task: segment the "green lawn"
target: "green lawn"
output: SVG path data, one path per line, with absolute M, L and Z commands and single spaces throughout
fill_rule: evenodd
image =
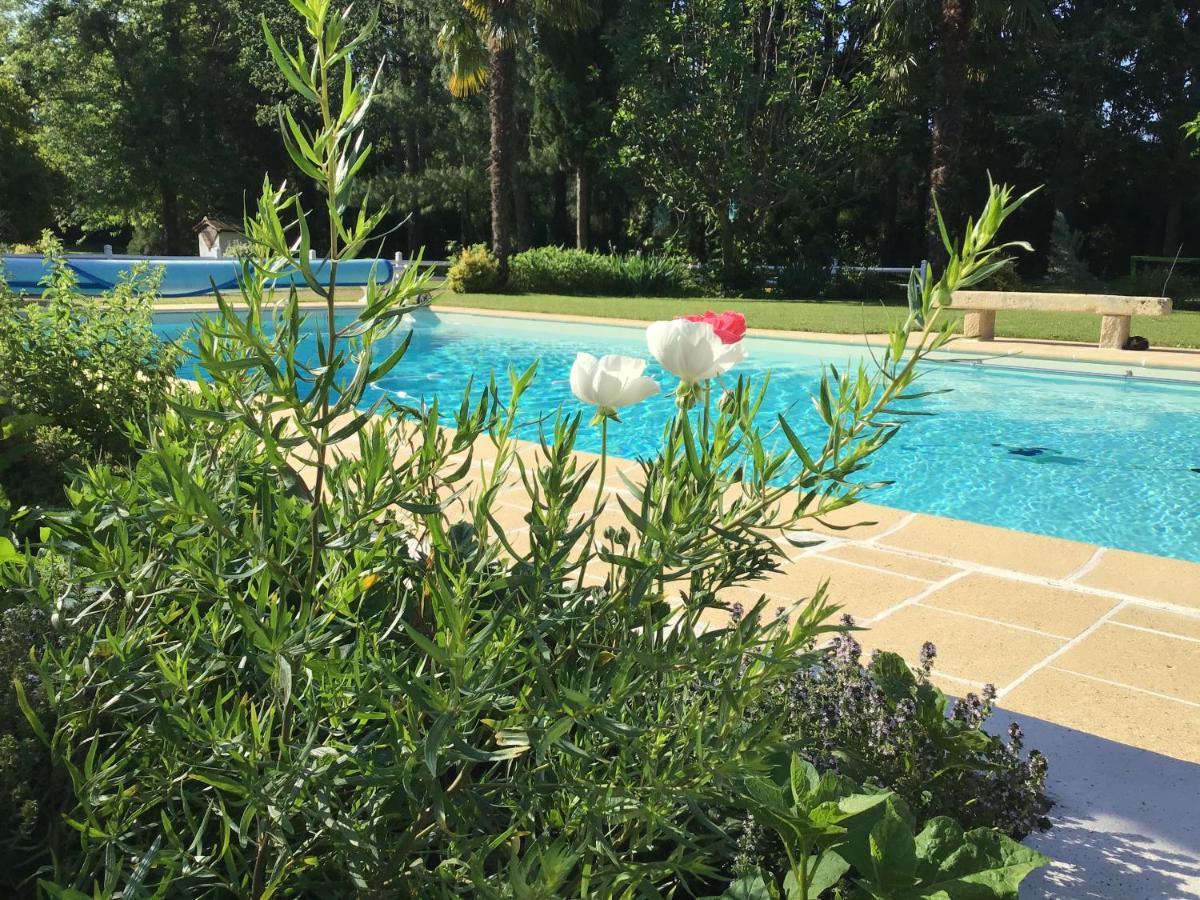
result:
M 888 322 L 905 314 L 905 308 L 853 301 L 771 301 L 712 298 L 652 298 L 572 297 L 551 295 L 457 294 L 446 292 L 438 295 L 437 303 L 475 308 L 649 320 L 663 319 L 686 313 L 730 309 L 744 313 L 751 327 L 846 334 L 885 332 Z M 1093 343 L 1098 340 L 1101 317 L 1089 314 L 1014 312 L 997 315 L 997 336 L 1072 341 Z M 1133 333 L 1145 336 L 1153 346 L 1200 348 L 1200 311 L 1177 311 L 1163 318 L 1134 318 Z
M 711 298 L 679 298 L 578 297 L 534 294 L 455 294 L 445 290 L 438 292 L 435 303 L 473 308 L 633 319 L 651 321 L 710 309 L 743 311 L 750 327 L 846 334 L 879 333 L 886 330 L 888 322 L 905 314 L 905 308 L 864 301 L 778 301 Z M 1012 312 L 997 315 L 997 336 L 1096 343 L 1099 335 L 1100 317 L 1088 314 Z M 1200 311 L 1177 311 L 1167 317 L 1133 319 L 1133 333 L 1147 337 L 1153 347 L 1200 348 Z M 206 297 L 164 299 L 163 305 L 204 302 Z M 358 299 L 359 289 L 346 289 L 345 301 Z M 302 292 L 302 299 L 313 303 L 319 299 L 309 292 Z

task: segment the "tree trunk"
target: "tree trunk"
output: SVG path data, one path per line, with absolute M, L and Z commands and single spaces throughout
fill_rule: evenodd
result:
M 410 123 L 407 128 L 404 141 L 405 151 L 405 168 L 408 174 L 414 178 L 420 174 L 421 167 L 419 135 L 415 126 Z M 422 243 L 422 227 L 420 210 L 418 205 L 414 205 L 409 211 L 407 222 L 407 252 L 409 256 L 415 255 Z
M 513 179 L 514 208 L 516 227 L 516 239 L 518 252 L 523 252 L 531 248 L 533 241 L 533 224 L 528 195 L 523 180 L 518 173 Z
M 512 131 L 514 120 L 516 64 L 515 49 L 510 47 L 492 47 L 489 51 L 490 183 L 491 193 L 492 249 L 499 262 L 501 284 L 507 283 L 509 258 L 511 247 L 511 223 L 513 199 L 513 178 L 514 172 Z
M 1183 237 L 1182 231 L 1185 193 L 1179 190 L 1173 190 L 1169 199 L 1166 212 L 1163 231 L 1162 255 L 1166 257 L 1174 257 L 1181 252 Z M 1180 125 L 1177 124 L 1172 131 L 1175 143 L 1171 168 L 1173 177 L 1170 181 L 1175 184 L 1186 183 L 1186 176 L 1189 153 L 1189 148 L 1181 136 Z
M 927 218 L 927 238 L 929 259 L 939 266 L 944 265 L 947 255 L 939 233 L 936 208 L 940 209 L 948 229 L 953 236 L 962 225 L 959 219 L 961 174 L 959 168 L 965 113 L 965 95 L 971 23 L 974 15 L 974 0 L 941 0 L 941 17 L 938 34 L 932 122 L 932 154 L 930 176 L 930 203 Z
M 162 179 L 160 183 L 161 201 L 161 210 L 160 214 L 164 246 L 164 250 L 167 255 L 184 255 L 186 249 L 184 245 L 183 230 L 181 226 L 177 192 L 168 179 Z
M 721 259 L 723 268 L 727 271 L 733 270 L 738 265 L 737 245 L 732 220 L 727 212 L 719 213 L 720 217 Z
M 554 172 L 551 178 L 551 216 L 549 232 L 549 242 L 555 245 L 565 246 L 568 240 L 569 224 L 569 215 L 567 205 L 567 197 L 568 187 L 566 171 L 559 169 Z
M 588 249 L 590 241 L 589 227 L 590 211 L 590 199 L 591 183 L 590 174 L 586 162 L 580 162 L 576 168 L 576 248 L 583 250 Z

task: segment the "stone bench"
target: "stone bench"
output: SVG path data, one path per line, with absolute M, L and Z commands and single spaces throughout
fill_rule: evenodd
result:
M 1132 315 L 1161 316 L 1172 313 L 1172 301 L 1166 298 L 1087 294 L 988 291 L 958 291 L 953 294 L 951 308 L 965 311 L 963 336 L 985 341 L 994 339 L 996 312 L 1011 310 L 1090 313 L 1102 316 L 1099 344 L 1101 348 L 1124 348 L 1130 335 Z

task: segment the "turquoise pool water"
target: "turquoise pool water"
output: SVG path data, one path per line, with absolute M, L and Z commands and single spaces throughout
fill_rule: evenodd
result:
M 1021 371 L 996 366 L 949 362 L 929 364 L 923 383 L 926 389 L 950 389 L 919 404 L 935 416 L 915 417 L 873 462 L 868 478 L 895 482 L 868 498 L 883 505 L 1176 558 L 1200 561 L 1200 384 L 1162 383 L 1146 378 Z M 649 358 L 642 329 L 455 314 L 421 315 L 409 353 L 381 388 L 410 402 L 436 397 L 457 401 L 469 377 L 540 362 L 539 375 L 525 402 L 530 414 L 581 409 L 569 390 L 569 368 L 577 352 L 621 353 Z M 801 435 L 819 435 L 809 399 L 823 363 L 841 364 L 861 357 L 865 351 L 851 345 L 749 338 L 749 358 L 734 371 L 756 377 L 770 371 L 773 379 L 763 413 L 766 426 L 782 411 Z M 623 413 L 623 422 L 610 428 L 610 450 L 628 458 L 653 452 L 672 400 L 661 394 Z M 176 338 L 185 333 L 192 316 L 168 312 L 157 317 L 159 333 Z M 598 431 L 583 427 L 580 449 L 598 450 Z M 669 391 L 675 382 L 651 360 L 647 371 Z

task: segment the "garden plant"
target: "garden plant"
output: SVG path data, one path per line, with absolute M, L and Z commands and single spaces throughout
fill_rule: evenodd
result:
M 521 404 L 536 369 L 484 379 L 454 407 L 402 405 L 371 389 L 404 359 L 431 276 L 412 267 L 396 282 L 369 285 L 361 308 L 338 310 L 337 262 L 365 252 L 385 213 L 351 209 L 355 176 L 371 149 L 360 131 L 373 91 L 351 68 L 353 52 L 371 33 L 327 0 L 292 0 L 303 19 L 304 40 L 284 48 L 266 31 L 271 52 L 307 115 L 283 111 L 283 139 L 294 164 L 320 189 L 316 214 L 297 191 L 265 183 L 246 231 L 254 253 L 241 261 L 241 307 L 220 296 L 218 315 L 199 324 L 194 355 L 206 377 L 173 392 L 164 415 L 127 431 L 140 456 L 132 467 L 92 464 L 67 489 L 70 511 L 54 519 L 40 550 L 0 563 L 6 602 L 43 611 L 56 628 L 16 695 L 67 787 L 29 881 L 48 897 L 733 897 L 1015 897 L 1018 883 L 1045 859 L 1009 838 L 1007 822 L 965 827 L 889 784 L 890 773 L 830 766 L 802 717 L 764 714 L 822 658 L 817 644 L 844 631 L 823 591 L 780 616 L 765 601 L 732 611 L 723 595 L 774 570 L 802 522 L 851 505 L 871 489 L 863 471 L 919 398 L 919 364 L 952 336 L 940 313 L 953 289 L 981 281 L 1003 264 L 996 232 L 1023 200 L 994 185 L 980 219 L 970 223 L 940 277 L 912 275 L 909 314 L 871 365 L 825 373 L 813 402 L 827 436 L 807 446 L 784 417 L 765 430 L 755 419 L 768 386 L 734 376 L 745 324 L 715 317 L 655 323 L 647 347 L 679 383 L 653 385 L 636 358 L 581 356 L 570 376 L 576 395 L 592 409 L 532 413 Z M 620 429 L 620 409 L 662 388 L 677 397 L 657 454 L 631 469 L 573 452 L 581 428 Z M 326 305 L 322 315 L 306 316 L 294 291 L 276 293 L 273 276 L 294 264 Z M 307 260 L 317 232 L 327 237 L 330 280 L 317 279 Z M 500 518 L 501 494 L 526 508 L 521 533 Z M 754 832 L 771 832 L 768 852 L 747 853 Z
M 174 347 L 156 336 L 150 322 L 160 274 L 143 263 L 135 266 L 115 287 L 96 296 L 83 296 L 78 287 L 78 277 L 63 255 L 61 244 L 47 233 L 42 242 L 48 273 L 43 282 L 40 303 L 9 289 L 0 270 L 0 469 L 0 491 L 13 505 L 54 505 L 62 502 L 62 491 L 69 467 L 105 455 L 124 461 L 132 454 L 125 422 L 146 422 L 164 408 L 168 384 L 179 362 Z

